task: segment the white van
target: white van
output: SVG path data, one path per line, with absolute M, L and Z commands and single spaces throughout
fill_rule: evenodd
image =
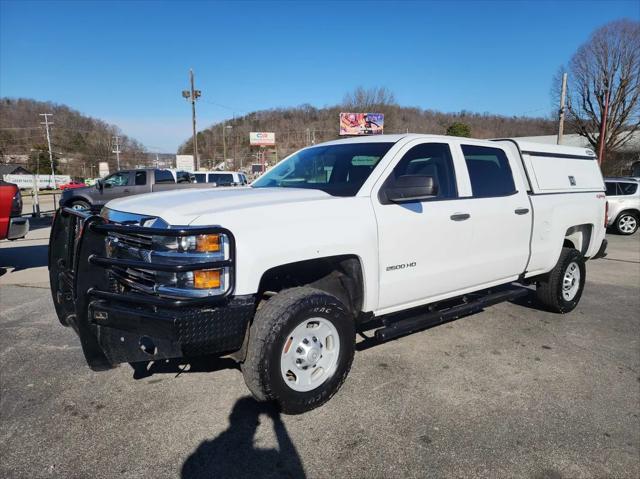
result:
M 248 180 L 245 174 L 241 172 L 232 172 L 228 171 L 214 172 L 208 172 L 200 171 L 191 174 L 195 177 L 195 183 L 216 183 L 217 186 L 242 186 L 248 184 Z

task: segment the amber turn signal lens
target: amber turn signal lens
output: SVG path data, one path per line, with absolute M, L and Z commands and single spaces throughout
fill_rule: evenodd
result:
M 194 287 L 197 289 L 216 289 L 220 287 L 221 281 L 220 282 L 221 270 L 200 270 L 198 271 L 194 271 Z
M 220 251 L 220 235 L 216 234 L 208 234 L 206 235 L 198 235 L 196 238 L 196 251 L 201 252 L 216 252 Z

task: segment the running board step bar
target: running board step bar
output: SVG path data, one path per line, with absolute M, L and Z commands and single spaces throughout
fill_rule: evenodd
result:
M 463 303 L 452 306 L 446 309 L 426 312 L 401 319 L 392 322 L 391 318 L 382 320 L 385 326 L 375 331 L 375 339 L 379 342 L 387 341 L 395 338 L 422 330 L 434 325 L 449 321 L 478 312 L 489 306 L 497 304 L 505 301 L 511 301 L 529 294 L 533 290 L 520 286 L 513 286 L 506 290 L 492 291 L 470 300 L 467 297 L 477 296 L 476 294 L 463 297 Z

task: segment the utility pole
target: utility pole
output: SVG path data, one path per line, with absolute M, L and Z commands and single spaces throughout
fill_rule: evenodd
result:
M 201 96 L 201 91 L 194 88 L 194 76 L 193 71 L 194 70 L 190 69 L 190 90 L 182 90 L 182 96 L 186 99 L 191 101 L 192 109 L 193 146 L 193 152 L 196 172 L 200 170 L 200 166 L 198 154 L 197 140 L 196 119 L 196 114 L 195 103 L 197 99 Z
M 563 135 L 564 124 L 565 116 L 565 104 L 567 84 L 567 73 L 564 73 L 562 79 L 562 83 L 560 103 L 559 116 L 559 123 L 557 140 L 557 144 L 561 144 Z
M 224 164 L 226 170 L 226 126 L 224 122 L 222 124 L 222 130 L 223 150 L 223 166 Z
M 113 137 L 114 144 L 114 148 L 116 148 L 111 152 L 116 154 L 117 164 L 117 170 L 120 170 L 120 153 L 121 153 L 120 149 L 120 145 L 119 143 L 120 137 L 116 135 L 116 136 Z
M 54 125 L 48 121 L 48 117 L 54 115 L 50 113 L 45 113 L 38 116 L 43 116 L 45 121 L 40 123 L 45 125 L 46 130 L 46 134 L 48 145 L 49 156 L 52 175 L 51 177 L 54 190 L 57 187 L 55 177 L 55 173 L 53 160 L 51 146 L 50 138 L 49 125 Z
M 604 110 L 602 111 L 601 122 L 601 128 L 600 132 L 599 145 L 598 160 L 600 167 L 604 161 L 606 137 L 606 124 L 608 116 L 609 103 L 610 95 L 610 90 L 607 85 L 605 88 L 605 99 Z

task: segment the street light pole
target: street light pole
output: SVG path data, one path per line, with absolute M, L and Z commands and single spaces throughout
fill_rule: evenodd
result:
M 182 90 L 182 96 L 186 99 L 191 101 L 192 109 L 193 148 L 193 153 L 196 170 L 200 170 L 197 142 L 196 115 L 195 103 L 197 99 L 201 96 L 201 91 L 195 89 L 194 84 L 194 76 L 193 71 L 194 70 L 190 69 L 190 90 Z

